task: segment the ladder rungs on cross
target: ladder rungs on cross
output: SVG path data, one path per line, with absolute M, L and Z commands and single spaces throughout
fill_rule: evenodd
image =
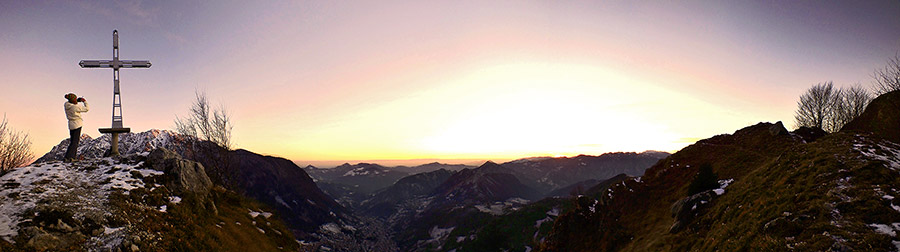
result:
M 121 101 L 119 83 L 119 68 L 148 68 L 152 65 L 149 60 L 119 60 L 118 43 L 118 35 L 117 30 L 113 30 L 113 60 L 81 60 L 78 65 L 84 68 L 113 68 L 113 97 L 112 124 L 111 128 L 103 128 L 99 129 L 101 133 L 112 133 L 111 146 L 111 156 L 118 156 L 118 134 L 130 132 L 130 128 L 126 128 L 122 126 L 122 116 Z M 118 116 L 115 110 L 118 108 Z

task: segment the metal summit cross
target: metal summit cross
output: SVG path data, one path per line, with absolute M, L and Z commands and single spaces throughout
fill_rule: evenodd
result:
M 148 68 L 152 66 L 149 60 L 119 60 L 118 37 L 117 30 L 113 30 L 113 60 L 81 60 L 78 65 L 84 68 L 113 68 L 113 85 L 114 83 L 113 95 L 112 126 L 109 128 L 99 128 L 100 133 L 112 133 L 110 156 L 118 156 L 118 134 L 130 132 L 130 128 L 123 127 L 119 79 L 119 68 Z

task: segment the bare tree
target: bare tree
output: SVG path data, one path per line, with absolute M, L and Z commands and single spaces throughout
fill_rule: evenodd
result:
M 900 90 L 900 55 L 895 55 L 894 57 L 889 59 L 886 66 L 883 68 L 875 70 L 872 75 L 873 79 L 874 87 L 878 95 L 886 93 L 897 90 Z
M 827 132 L 837 132 L 845 125 L 863 113 L 866 107 L 873 97 L 864 87 L 857 85 L 846 88 L 834 89 L 832 82 L 826 82 L 817 84 L 807 90 L 805 94 L 801 95 L 795 117 L 797 121 L 797 126 L 814 127 L 819 128 Z
M 0 174 L 10 169 L 25 165 L 33 159 L 33 155 L 31 151 L 31 141 L 28 134 L 20 131 L 15 131 L 8 127 L 6 116 L 5 115 L 0 123 Z
M 832 131 L 837 131 L 845 125 L 863 113 L 866 107 L 872 99 L 872 96 L 867 89 L 858 84 L 848 88 L 841 88 L 838 102 L 835 106 L 832 118 Z
M 175 123 L 176 131 L 181 134 L 193 137 L 199 140 L 211 142 L 227 150 L 232 149 L 231 133 L 233 126 L 231 121 L 231 117 L 223 105 L 216 109 L 210 112 L 210 105 L 205 93 L 198 91 L 195 94 L 195 100 L 190 109 L 190 115 L 184 118 L 180 118 L 176 116 Z
M 231 151 L 232 147 L 231 132 L 233 127 L 230 115 L 223 105 L 211 110 L 206 94 L 197 90 L 188 116 L 181 118 L 176 115 L 175 124 L 175 129 L 178 133 L 188 136 L 188 142 L 191 148 L 185 155 L 189 158 L 204 164 L 207 174 L 212 179 L 220 184 L 229 185 L 231 177 L 235 176 L 236 172 L 230 167 L 232 156 Z
M 839 90 L 834 90 L 832 82 L 828 81 L 829 82 L 819 83 L 808 89 L 806 93 L 801 96 L 798 102 L 798 109 L 795 114 L 795 119 L 798 127 L 814 127 L 828 131 L 826 128 L 826 121 L 832 113 L 833 108 L 839 97 Z

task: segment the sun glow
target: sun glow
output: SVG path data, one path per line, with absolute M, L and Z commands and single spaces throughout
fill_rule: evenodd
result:
M 425 96 L 446 96 L 463 98 L 444 105 L 455 108 L 455 112 L 446 115 L 453 119 L 447 124 L 436 127 L 422 140 L 422 146 L 429 151 L 459 155 L 489 154 L 500 155 L 572 155 L 610 151 L 641 151 L 650 148 L 669 150 L 680 147 L 671 144 L 677 138 L 664 127 L 646 120 L 634 110 L 642 104 L 652 103 L 665 93 L 657 87 L 621 76 L 600 67 L 580 65 L 554 65 L 534 63 L 518 63 L 485 68 L 457 80 L 445 83 L 440 90 L 433 90 Z

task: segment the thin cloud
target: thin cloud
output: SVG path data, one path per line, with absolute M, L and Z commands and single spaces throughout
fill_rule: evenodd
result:
M 178 34 L 169 31 L 163 30 L 163 36 L 170 41 L 178 44 L 179 45 L 184 45 L 187 43 L 186 39 L 182 36 Z
M 79 2 L 78 5 L 81 9 L 97 14 L 101 15 L 109 19 L 121 20 L 133 24 L 154 27 L 160 26 L 157 22 L 160 12 L 160 8 L 150 8 L 144 5 L 142 0 L 117 0 L 112 4 L 105 4 L 94 2 Z

